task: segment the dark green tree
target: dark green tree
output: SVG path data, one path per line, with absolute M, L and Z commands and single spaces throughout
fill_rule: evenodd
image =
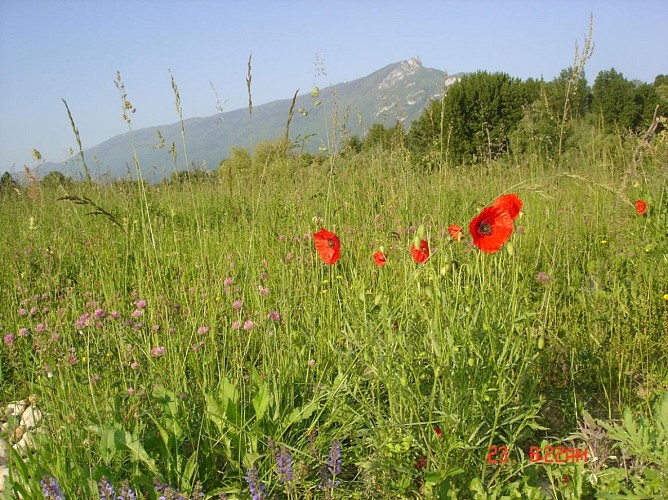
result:
M 583 117 L 589 112 L 591 103 L 591 93 L 584 75 L 584 73 L 576 74 L 574 68 L 568 68 L 562 70 L 559 75 L 545 86 L 546 98 L 551 112 L 557 121 L 576 119 Z
M 450 87 L 443 101 L 433 101 L 409 132 L 409 146 L 414 154 L 424 159 L 426 152 L 437 153 L 440 161 L 446 160 L 454 164 L 494 158 L 508 151 L 510 142 L 509 137 L 523 116 L 523 107 L 527 102 L 526 93 L 521 81 L 503 73 L 479 72 L 466 76 Z
M 18 183 L 14 177 L 10 173 L 6 171 L 0 178 L 0 194 L 4 194 L 15 193 L 19 187 Z
M 446 142 L 444 138 L 445 133 L 443 125 L 443 100 L 438 100 L 432 100 L 427 106 L 420 117 L 412 123 L 409 131 L 407 135 L 407 142 L 408 148 L 416 161 L 421 167 L 429 169 L 441 165 L 445 158 L 443 147 Z
M 579 72 L 576 68 L 568 68 L 561 71 L 558 77 L 549 82 L 539 81 L 529 79 L 524 83 L 526 96 L 529 103 L 524 109 L 524 116 L 516 132 L 513 136 L 513 145 L 518 153 L 538 154 L 545 157 L 553 157 L 559 154 L 572 133 L 573 125 L 590 111 L 591 103 L 591 91 L 588 86 L 583 72 Z
M 376 148 L 379 148 L 386 151 L 403 145 L 406 134 L 403 126 L 401 123 L 397 122 L 393 127 L 387 128 L 384 125 L 376 123 L 372 125 L 363 141 L 363 149 L 368 150 Z
M 613 68 L 607 71 L 600 71 L 592 87 L 593 98 L 592 103 L 592 110 L 606 130 L 634 130 L 640 122 L 641 108 L 636 100 L 634 83 L 625 79 L 623 74 Z
M 351 135 L 346 139 L 343 150 L 344 152 L 356 154 L 361 152 L 363 147 L 363 142 L 358 135 Z
M 67 176 L 59 171 L 53 171 L 44 176 L 41 180 L 40 183 L 41 186 L 49 189 L 60 188 L 62 187 L 65 191 L 70 191 L 74 184 L 73 179 Z
M 656 76 L 653 84 L 662 100 L 668 102 L 668 75 L 662 74 Z
M 639 127 L 644 128 L 648 127 L 651 123 L 657 106 L 659 107 L 658 111 L 658 115 L 663 115 L 666 111 L 666 103 L 662 100 L 656 87 L 652 85 L 644 83 L 641 83 L 636 86 L 635 93 L 635 99 L 640 109 L 640 120 Z

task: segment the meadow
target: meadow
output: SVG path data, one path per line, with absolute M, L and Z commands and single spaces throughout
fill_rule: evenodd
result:
M 603 140 L 592 127 L 590 147 L 574 149 L 559 162 L 528 155 L 474 165 L 420 172 L 402 147 L 317 158 L 283 154 L 208 178 L 148 186 L 138 181 L 49 187 L 34 182 L 1 195 L 0 403 L 29 399 L 44 415 L 24 458 L 10 448 L 6 498 L 455 498 L 655 498 L 668 496 L 668 175 L 665 150 L 639 156 L 634 139 Z M 524 204 L 507 243 L 496 253 L 483 253 L 472 242 L 468 223 L 502 194 L 515 193 Z M 314 247 L 314 236 L 323 226 L 340 239 L 340 260 L 325 264 Z M 429 259 L 417 263 L 409 250 L 416 239 L 428 241 Z M 463 227 L 461 240 L 447 229 L 455 223 Z M 6 431 L 3 436 L 11 445 L 21 437 Z M 386 263 L 380 267 L 372 256 L 383 251 Z M 636 210 L 636 199 L 648 204 L 643 214 Z

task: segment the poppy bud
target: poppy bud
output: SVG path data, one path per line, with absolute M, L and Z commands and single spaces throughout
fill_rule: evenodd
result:
M 419 235 L 416 234 L 413 241 L 413 246 L 417 249 L 419 249 L 421 247 L 421 243 L 422 239 Z
M 418 228 L 416 234 L 418 238 L 418 244 L 420 240 L 425 239 L 425 227 L 422 223 Z M 420 245 L 415 245 L 418 246 Z
M 381 303 L 383 296 L 383 294 L 381 293 L 379 293 L 375 296 L 374 301 L 374 305 L 377 306 Z
M 506 244 L 506 248 L 507 252 L 510 256 L 514 256 L 514 245 L 510 241 Z
M 540 335 L 538 338 L 537 346 L 539 350 L 542 350 L 544 348 L 545 344 L 545 339 L 543 335 Z

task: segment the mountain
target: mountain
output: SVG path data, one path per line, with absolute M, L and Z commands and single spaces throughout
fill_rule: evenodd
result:
M 391 127 L 399 120 L 408 128 L 411 122 L 420 116 L 430 99 L 441 96 L 445 88 L 458 80 L 461 75 L 450 76 L 442 71 L 423 67 L 418 57 L 389 65 L 367 76 L 297 96 L 290 128 L 290 138 L 294 141 L 303 141 L 305 151 L 315 152 L 331 143 L 332 130 L 335 123 L 339 133 L 344 124 L 348 134 L 362 136 L 375 122 Z M 214 170 L 222 159 L 229 158 L 231 147 L 238 146 L 249 149 L 251 144 L 284 136 L 292 99 L 284 99 L 253 107 L 252 114 L 245 108 L 201 118 L 184 119 L 188 163 Z M 147 128 L 116 136 L 85 151 L 86 163 L 95 177 L 108 176 L 115 178 L 126 177 L 129 171 L 134 173 L 133 141 L 144 177 L 150 181 L 158 181 L 185 167 L 180 122 Z M 84 172 L 76 155 L 63 163 L 43 165 L 42 172 L 57 170 L 77 178 Z M 177 167 L 170 151 L 173 141 L 177 154 Z M 157 147 L 161 141 L 158 132 L 164 140 L 164 147 Z

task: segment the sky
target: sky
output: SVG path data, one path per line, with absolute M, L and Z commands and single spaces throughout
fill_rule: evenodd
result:
M 122 118 L 120 93 L 114 82 L 119 71 L 129 100 L 136 109 L 130 125 L 135 130 L 179 121 L 169 73 L 177 84 L 184 118 L 203 117 L 248 106 L 246 80 L 249 57 L 252 53 L 252 98 L 254 106 L 300 93 L 359 78 L 398 61 L 419 57 L 424 66 L 454 73 L 480 70 L 505 72 L 514 77 L 552 79 L 574 62 L 576 43 L 582 49 L 592 14 L 594 51 L 584 70 L 590 85 L 600 71 L 614 68 L 628 79 L 652 83 L 656 75 L 668 73 L 668 0 L 599 0 L 469 1 L 341 0 L 333 2 L 262 0 L 236 1 L 219 0 L 0 0 L 0 173 L 38 166 L 31 153 L 37 148 L 46 161 L 62 162 L 77 145 L 63 101 L 67 100 L 85 150 L 130 129 Z

